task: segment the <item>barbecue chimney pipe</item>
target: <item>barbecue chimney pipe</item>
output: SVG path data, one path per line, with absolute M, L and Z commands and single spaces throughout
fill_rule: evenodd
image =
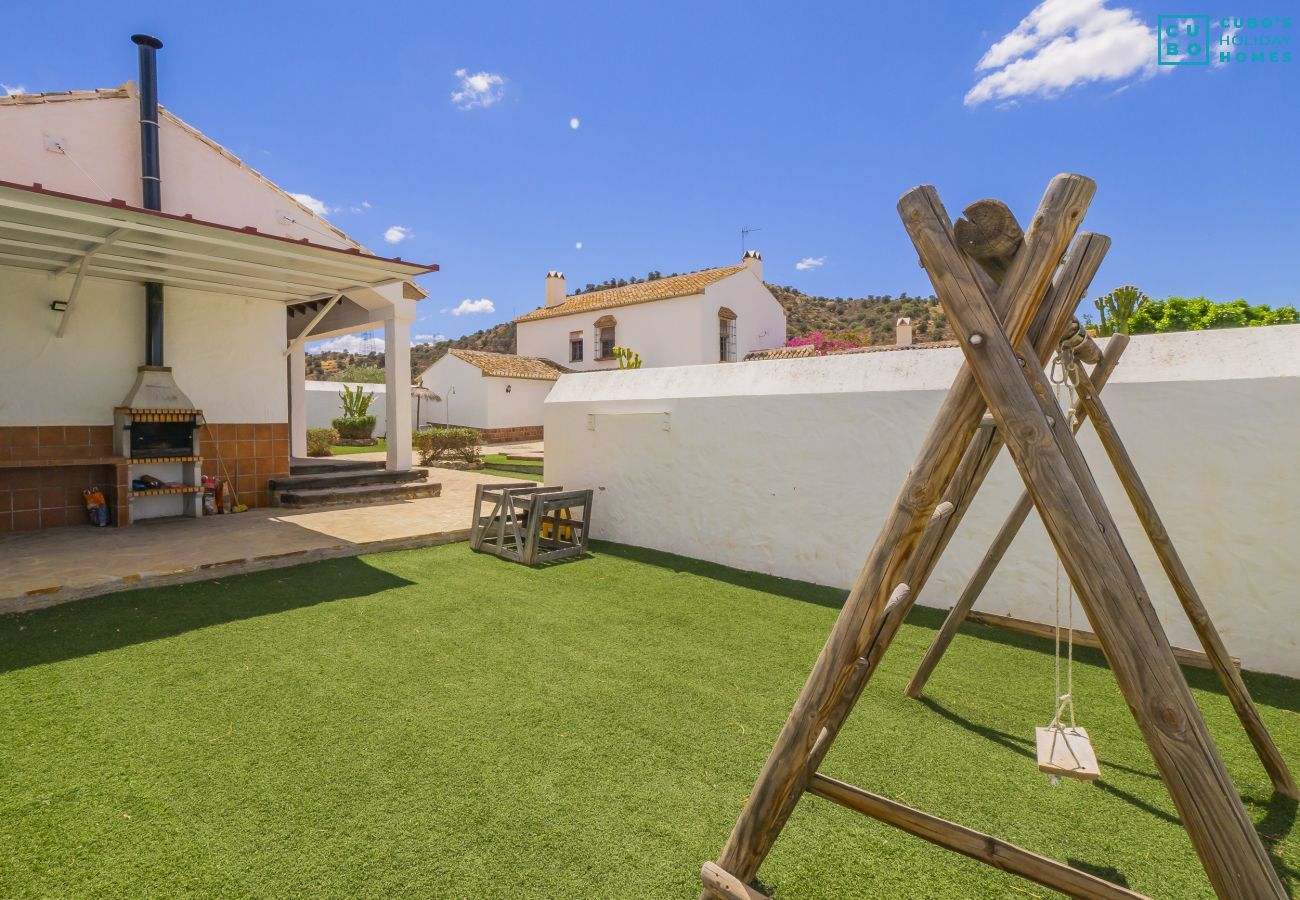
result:
M 159 137 L 156 53 L 163 45 L 161 41 L 149 35 L 137 34 L 130 38 L 138 47 L 141 167 L 143 207 L 150 210 L 161 210 L 161 188 L 159 164 Z M 164 298 L 163 285 L 148 281 L 145 285 L 146 315 L 146 336 L 145 357 L 147 366 L 163 367 L 163 310 Z

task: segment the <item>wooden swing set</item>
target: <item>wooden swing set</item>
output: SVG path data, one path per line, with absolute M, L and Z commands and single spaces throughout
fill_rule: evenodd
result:
M 817 770 L 895 636 L 1004 444 L 1027 487 L 909 683 L 907 695 L 917 697 L 1031 510 L 1036 508 L 1216 893 L 1222 898 L 1286 898 L 1286 894 L 1198 709 L 1130 555 L 1073 435 L 1090 418 L 1209 660 L 1278 793 L 1295 800 L 1300 794 L 1177 553 L 1099 395 L 1128 342 L 1115 335 L 1101 355 L 1072 318 L 1111 242 L 1103 235 L 1077 231 L 1096 189 L 1090 178 L 1065 174 L 1053 178 L 1026 233 L 999 201 L 979 201 L 953 226 L 933 186 L 914 187 L 901 198 L 897 208 L 966 357 L 888 517 L 718 859 L 702 866 L 703 899 L 760 900 L 766 896 L 752 886 L 761 865 L 803 794 L 817 795 L 943 847 L 1075 897 L 1131 899 L 1142 895 L 1076 868 L 826 776 Z M 1097 764 L 1084 729 L 1073 727 L 1070 690 L 1057 689 L 1057 714 L 1048 728 L 1038 729 L 1039 767 L 1054 776 L 1097 778 Z M 1064 412 L 1044 368 L 1055 353 L 1058 369 L 1078 399 Z

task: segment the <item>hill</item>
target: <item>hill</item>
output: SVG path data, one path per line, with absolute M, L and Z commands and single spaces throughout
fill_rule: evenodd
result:
M 413 345 L 411 349 L 412 380 L 452 348 L 508 353 L 515 353 L 515 324 L 508 322 L 499 324 L 453 340 Z M 307 355 L 307 380 L 335 381 L 339 372 L 350 367 L 364 367 L 383 370 L 385 355 L 381 352 L 355 353 L 343 351 L 326 351 Z
M 857 344 L 886 344 L 894 342 L 896 318 L 906 316 L 912 319 L 915 341 L 919 343 L 950 339 L 952 335 L 936 297 L 871 295 L 861 298 L 831 298 L 805 294 L 793 287 L 768 284 L 769 289 L 784 308 L 787 316 L 787 339 L 815 332 L 851 335 Z M 511 321 L 452 340 L 413 346 L 411 352 L 413 378 L 453 348 L 506 353 L 516 353 L 516 327 Z M 383 352 L 357 353 L 330 351 L 307 355 L 308 380 L 333 380 L 341 370 L 351 367 L 383 367 Z M 630 283 L 645 279 L 633 278 L 621 282 Z M 650 273 L 651 278 L 659 277 L 659 273 Z M 612 280 L 605 285 L 615 285 L 617 281 Z

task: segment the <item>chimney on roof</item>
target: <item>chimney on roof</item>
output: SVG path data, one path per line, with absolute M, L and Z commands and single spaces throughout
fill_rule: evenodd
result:
M 554 307 L 564 302 L 566 298 L 566 280 L 563 273 L 552 269 L 547 274 L 546 278 L 545 301 L 545 307 Z
M 761 283 L 763 280 L 763 267 L 761 253 L 755 250 L 746 250 L 742 259 L 742 265 L 754 273 Z
M 912 337 L 913 331 L 910 318 L 906 317 L 902 317 L 897 320 L 896 327 L 896 346 L 904 347 L 912 345 L 913 341 Z

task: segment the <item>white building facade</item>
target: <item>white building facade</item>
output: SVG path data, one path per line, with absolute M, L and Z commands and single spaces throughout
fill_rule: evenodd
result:
M 638 354 L 644 368 L 740 361 L 749 352 L 780 347 L 787 341 L 785 311 L 763 282 L 761 255 L 748 250 L 741 264 L 566 296 L 564 274 L 554 271 L 547 276 L 546 305 L 516 319 L 518 354 L 548 359 L 578 371 L 619 368 L 613 347 L 625 347 Z
M 438 399 L 425 401 L 421 415 L 422 425 L 471 427 L 479 430 L 487 444 L 539 440 L 543 438 L 543 402 L 559 377 L 572 370 L 544 359 L 479 351 L 452 349 L 421 374 L 418 383 L 436 394 Z

